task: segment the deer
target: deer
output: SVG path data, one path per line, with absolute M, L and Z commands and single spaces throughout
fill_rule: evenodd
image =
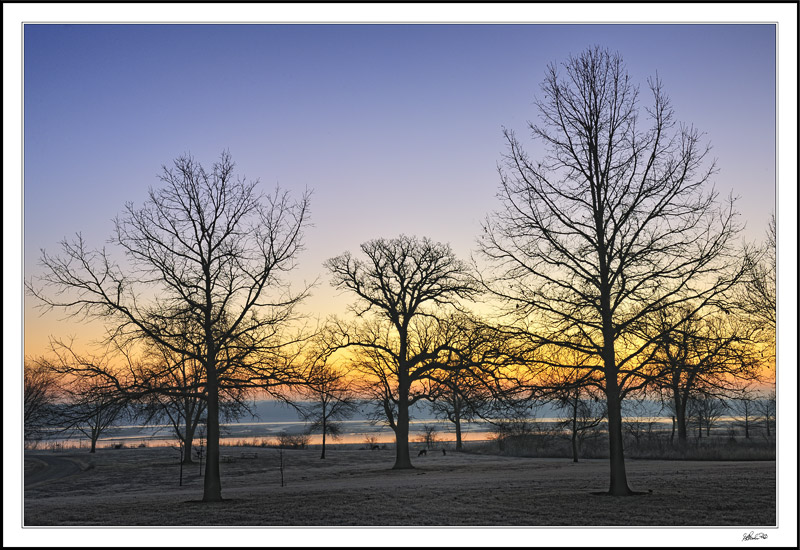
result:
M 417 456 L 427 456 L 427 450 L 425 449 L 421 449 L 423 450 L 420 450 Z

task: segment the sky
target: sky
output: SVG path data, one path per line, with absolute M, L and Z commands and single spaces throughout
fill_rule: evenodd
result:
M 502 126 L 524 133 L 527 121 L 536 119 L 532 103 L 547 65 L 595 44 L 620 52 L 637 83 L 658 72 L 678 116 L 705 132 L 720 167 L 714 181 L 722 196 L 734 191 L 751 239 L 759 239 L 775 206 L 775 25 L 778 21 L 780 176 L 778 203 L 779 289 L 779 357 L 789 358 L 779 390 L 779 523 L 784 529 L 768 531 L 772 544 L 796 545 L 796 393 L 796 305 L 796 132 L 797 6 L 789 4 L 552 4 L 384 5 L 172 4 L 62 4 L 4 4 L 4 343 L 21 332 L 22 349 L 5 346 L 4 361 L 21 367 L 4 371 L 4 429 L 4 458 L 4 480 L 20 479 L 19 410 L 22 356 L 42 351 L 50 334 L 87 336 L 86 326 L 56 315 L 40 316 L 23 297 L 21 279 L 36 275 L 40 248 L 55 252 L 60 240 L 80 231 L 96 246 L 102 246 L 126 200 L 140 205 L 163 164 L 188 151 L 207 166 L 228 148 L 242 175 L 260 179 L 266 192 L 278 184 L 296 194 L 312 188 L 312 221 L 297 277 L 321 281 L 307 307 L 310 312 L 342 312 L 350 299 L 331 290 L 321 262 L 372 238 L 408 233 L 447 242 L 465 259 L 474 248 L 480 220 L 498 206 L 496 165 L 504 151 Z M 473 21 L 475 25 L 368 25 L 150 26 L 30 24 L 45 21 L 315 21 Z M 501 540 L 493 530 L 423 530 L 381 530 L 380 537 L 402 536 L 408 544 L 465 540 L 477 545 L 530 545 L 531 530 L 505 529 Z M 293 544 L 318 538 L 326 545 L 375 544 L 371 530 L 324 530 L 269 532 L 269 540 Z M 86 530 L 21 530 L 19 516 L 4 513 L 4 535 L 48 545 L 86 545 Z M 693 546 L 741 540 L 741 529 L 649 529 L 651 539 Z M 533 532 L 537 541 L 614 545 L 629 539 L 623 529 L 570 530 L 550 529 Z M 230 543 L 225 529 L 130 531 L 131 540 L 157 546 L 165 540 Z M 664 25 L 483 25 L 483 21 L 576 21 L 663 21 L 692 23 Z M 4 483 L 4 507 L 22 510 L 18 483 Z M 238 540 L 263 545 L 263 531 L 240 530 Z M 748 23 L 704 25 L 696 21 Z
M 505 150 L 502 127 L 515 130 L 536 157 L 537 146 L 527 139 L 527 123 L 538 116 L 533 104 L 548 63 L 557 63 L 595 44 L 620 53 L 646 101 L 646 77 L 659 75 L 679 119 L 705 132 L 719 169 L 713 180 L 722 198 L 733 192 L 750 240 L 761 240 L 775 205 L 776 27 L 768 24 L 726 25 L 325 25 L 99 25 L 29 24 L 24 27 L 24 267 L 26 280 L 39 274 L 40 249 L 57 252 L 59 240 L 81 231 L 91 246 L 102 247 L 112 231 L 112 220 L 129 200 L 140 206 L 163 165 L 186 152 L 208 167 L 228 149 L 240 175 L 259 180 L 265 193 L 279 186 L 297 196 L 311 189 L 311 222 L 294 280 L 319 282 L 305 308 L 310 315 L 341 314 L 352 299 L 333 290 L 322 262 L 373 238 L 415 234 L 451 244 L 456 255 L 466 260 L 475 249 L 481 221 L 499 206 L 497 164 Z M 50 335 L 88 340 L 92 332 L 55 312 L 42 316 L 26 296 L 24 325 L 25 355 L 42 353 Z

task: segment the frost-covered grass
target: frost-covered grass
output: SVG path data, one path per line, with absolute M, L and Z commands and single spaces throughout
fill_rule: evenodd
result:
M 626 498 L 593 495 L 608 488 L 608 460 L 596 459 L 573 463 L 567 459 L 528 458 L 435 451 L 414 460 L 415 470 L 393 471 L 394 451 L 390 449 L 370 451 L 353 446 L 329 446 L 326 460 L 319 460 L 319 449 L 284 450 L 285 486 L 280 485 L 279 450 L 269 448 L 257 449 L 257 459 L 242 459 L 239 452 L 255 449 L 226 447 L 222 452 L 234 460 L 221 465 L 224 503 L 203 504 L 199 463 L 184 468 L 183 486 L 178 485 L 179 468 L 176 450 L 165 448 L 100 449 L 97 453 L 26 451 L 26 471 L 42 471 L 41 454 L 67 456 L 83 465 L 80 473 L 28 487 L 24 494 L 24 522 L 26 526 L 177 526 L 281 525 L 288 526 L 424 526 L 428 525 L 495 526 L 716 525 L 768 526 L 776 523 L 775 461 L 741 462 L 627 460 L 628 481 L 632 489 L 651 493 Z

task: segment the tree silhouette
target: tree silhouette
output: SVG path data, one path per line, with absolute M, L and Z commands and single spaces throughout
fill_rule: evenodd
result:
M 752 432 L 756 426 L 755 420 L 757 409 L 757 403 L 760 396 L 751 386 L 745 384 L 730 393 L 730 407 L 736 415 L 735 421 L 735 425 L 744 429 L 745 438 L 749 439 Z
M 640 324 L 660 311 L 690 302 L 701 308 L 729 290 L 741 275 L 730 246 L 737 231 L 732 201 L 718 209 L 716 192 L 706 189 L 715 167 L 707 162 L 709 148 L 701 144 L 701 133 L 689 125 L 677 124 L 659 78 L 648 79 L 651 102 L 642 113 L 637 88 L 632 84 L 620 56 L 596 47 L 548 68 L 536 103 L 541 122 L 529 125 L 534 138 L 542 145 L 540 160 L 532 160 L 511 130 L 503 130 L 509 148 L 499 169 L 501 210 L 486 220 L 479 242 L 482 254 L 494 268 L 483 277 L 486 288 L 503 301 L 510 322 L 529 337 L 533 346 L 553 346 L 587 355 L 587 365 L 602 378 L 607 405 L 610 453 L 610 494 L 629 495 L 623 448 L 621 403 L 629 393 L 643 387 L 643 358 L 659 334 L 635 334 Z M 562 367 L 573 368 L 567 357 Z
M 59 408 L 58 417 L 58 423 L 61 429 L 78 431 L 89 438 L 90 444 L 89 452 L 94 454 L 100 436 L 114 426 L 115 422 L 129 416 L 131 412 L 128 400 L 116 390 L 108 387 L 100 377 L 86 376 L 78 376 L 72 378 L 70 382 L 64 386 L 63 390 L 66 400 L 64 404 Z
M 321 460 L 325 458 L 326 450 L 326 437 L 330 436 L 335 439 L 341 435 L 341 429 L 338 421 L 347 419 L 358 411 L 358 406 L 355 394 L 351 387 L 353 382 L 347 379 L 347 372 L 323 362 L 312 365 L 308 374 L 304 376 L 304 381 L 301 390 L 309 400 L 306 404 L 299 404 L 299 411 L 306 420 L 311 422 L 309 432 L 320 432 L 322 436 Z
M 597 392 L 591 388 L 578 386 L 571 387 L 567 385 L 557 393 L 556 406 L 560 413 L 561 425 L 569 431 L 573 462 L 578 462 L 581 447 L 588 436 L 595 433 L 597 427 L 605 421 L 606 414 L 605 405 L 596 394 Z
M 361 352 L 355 366 L 364 375 L 396 436 L 396 469 L 412 468 L 409 453 L 409 406 L 428 395 L 421 383 L 428 379 L 433 371 L 446 363 L 445 356 L 452 348 L 442 329 L 441 319 L 455 306 L 458 299 L 472 296 L 475 292 L 474 284 L 467 274 L 466 266 L 454 256 L 449 246 L 423 239 L 402 236 L 394 239 L 376 239 L 362 244 L 361 249 L 366 259 L 356 259 L 349 252 L 326 261 L 326 266 L 333 274 L 333 286 L 353 292 L 359 298 L 353 309 L 358 317 L 374 314 L 365 322 L 348 326 L 336 321 L 330 330 L 337 347 L 352 347 Z
M 463 451 L 463 439 L 462 435 L 464 423 L 473 421 L 481 417 L 481 412 L 491 398 L 491 394 L 484 383 L 476 378 L 475 373 L 468 369 L 456 368 L 452 371 L 445 373 L 441 381 L 437 382 L 437 386 L 431 397 L 432 401 L 431 407 L 437 418 L 444 418 L 453 424 L 456 438 L 455 451 Z
M 188 360 L 197 361 L 203 378 L 191 387 L 173 388 L 174 393 L 207 396 L 208 448 L 203 497 L 206 502 L 222 500 L 219 466 L 219 435 L 220 393 L 222 388 L 269 389 L 294 380 L 291 370 L 297 351 L 288 324 L 296 318 L 295 307 L 307 292 L 292 294 L 281 276 L 294 267 L 308 215 L 308 194 L 295 203 L 280 189 L 266 196 L 258 192 L 258 182 L 234 176 L 234 164 L 226 151 L 209 172 L 190 156 L 177 157 L 172 167 L 163 166 L 160 187 L 151 190 L 142 208 L 128 203 L 122 216 L 116 218 L 111 242 L 120 255 L 90 249 L 82 236 L 61 243 L 61 256 L 52 256 L 43 251 L 40 259 L 46 271 L 40 279 L 26 283 L 29 292 L 40 299 L 44 308 L 59 308 L 77 316 L 101 319 L 109 329 L 109 339 L 118 349 L 131 351 L 137 344 L 157 344 Z M 133 359 L 115 369 L 94 369 L 95 373 L 133 396 L 166 389 L 154 382 L 175 365 L 151 365 L 150 369 L 133 368 Z
M 456 439 L 455 451 L 463 450 L 462 427 L 464 422 L 469 422 L 483 417 L 491 408 L 493 398 L 501 393 L 500 389 L 502 382 L 498 374 L 498 366 L 505 365 L 503 353 L 505 349 L 502 338 L 494 329 L 478 318 L 460 313 L 444 318 L 447 335 L 451 349 L 443 358 L 444 365 L 431 373 L 429 389 L 427 397 L 431 402 L 431 408 L 436 417 L 448 420 L 454 427 Z
M 58 382 L 58 375 L 50 369 L 44 359 L 31 359 L 24 362 L 23 409 L 24 437 L 25 441 L 35 441 L 41 439 L 47 428 L 53 427 L 59 397 Z
M 707 394 L 700 394 L 691 397 L 687 406 L 687 414 L 690 423 L 693 422 L 697 424 L 697 439 L 702 438 L 703 428 L 706 432 L 706 437 L 710 437 L 711 430 L 729 407 L 721 398 Z
M 764 424 L 765 432 L 765 436 L 768 438 L 775 435 L 774 428 L 776 417 L 776 393 L 773 384 L 773 389 L 762 396 L 756 402 L 756 410 L 759 413 Z
M 651 374 L 658 389 L 666 392 L 675 418 L 679 443 L 686 444 L 688 432 L 687 408 L 692 399 L 700 395 L 723 396 L 734 390 L 737 383 L 758 379 L 759 357 L 755 352 L 751 338 L 752 329 L 732 316 L 716 312 L 701 316 L 702 311 L 689 315 L 684 310 L 662 310 L 654 321 L 659 324 L 652 332 L 660 332 L 651 362 L 656 368 Z

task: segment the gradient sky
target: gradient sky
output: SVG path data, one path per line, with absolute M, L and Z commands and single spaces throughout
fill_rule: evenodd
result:
M 351 296 L 336 296 L 321 262 L 372 238 L 414 234 L 449 243 L 464 260 L 474 248 L 480 221 L 496 207 L 497 163 L 504 150 L 503 125 L 526 137 L 526 121 L 537 119 L 532 103 L 547 65 L 596 44 L 619 52 L 645 97 L 646 77 L 659 73 L 678 118 L 704 131 L 720 168 L 713 180 L 722 196 L 736 194 L 749 239 L 761 239 L 775 205 L 775 26 L 769 25 L 59 25 L 25 25 L 24 32 L 24 263 L 26 279 L 37 274 L 40 248 L 56 253 L 60 239 L 82 232 L 92 246 L 102 246 L 112 230 L 111 220 L 129 200 L 140 206 L 162 165 L 187 152 L 209 167 L 224 149 L 230 150 L 239 174 L 259 179 L 267 193 L 278 184 L 298 196 L 305 188 L 312 189 L 312 219 L 296 278 L 321 281 L 305 309 L 322 315 L 343 311 Z M 82 328 L 54 313 L 42 317 L 25 297 L 25 355 L 42 353 L 49 335 L 81 335 Z

